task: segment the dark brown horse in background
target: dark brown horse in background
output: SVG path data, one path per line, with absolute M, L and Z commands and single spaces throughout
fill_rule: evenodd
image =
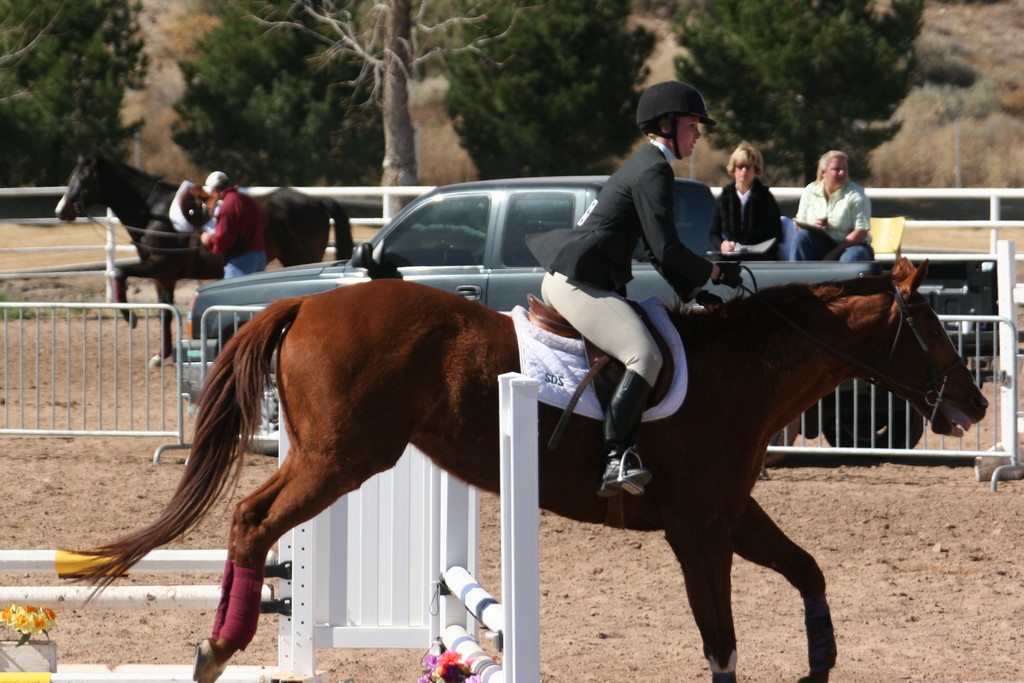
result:
M 690 392 L 676 415 L 640 426 L 639 447 L 654 478 L 643 497 L 599 498 L 594 492 L 601 473 L 601 423 L 573 416 L 561 446 L 552 451 L 545 444 L 560 415 L 556 409 L 540 405 L 540 506 L 575 520 L 602 524 L 612 511 L 625 528 L 663 531 L 682 568 L 689 601 L 715 681 L 735 681 L 736 640 L 730 602 L 733 553 L 782 574 L 797 590 L 805 603 L 810 672 L 802 681 L 826 682 L 837 655 L 823 576 L 813 557 L 790 540 L 751 496 L 765 451 L 773 435 L 845 379 L 870 378 L 909 401 L 938 434 L 958 435 L 984 417 L 988 405 L 926 300 L 917 291 L 928 270 L 901 259 L 890 276 L 813 285 L 795 284 L 772 288 L 713 310 L 672 317 L 687 347 Z M 278 300 L 242 328 L 223 350 L 206 381 L 190 455 L 178 489 L 162 515 L 149 526 L 88 553 L 106 559 L 93 569 L 93 581 L 106 585 L 151 550 L 183 535 L 199 522 L 239 472 L 247 443 L 239 435 L 255 434 L 266 378 L 278 349 L 276 376 L 292 448 L 280 469 L 235 508 L 231 525 L 225 583 L 212 637 L 197 648 L 196 678 L 204 683 L 216 680 L 232 653 L 246 646 L 255 632 L 264 558 L 283 532 L 311 518 L 373 475 L 392 467 L 410 442 L 442 467 L 483 490 L 499 490 L 498 375 L 520 367 L 512 319 L 447 292 L 400 281 L 380 280 L 306 297 Z
M 90 205 L 108 206 L 126 228 L 139 256 L 139 262 L 118 266 L 115 270 L 115 298 L 117 302 L 127 303 L 126 281 L 130 277 L 151 278 L 155 284 L 158 303 L 173 305 L 175 285 L 179 279 L 209 280 L 223 278 L 223 261 L 199 243 L 199 234 L 177 232 L 170 222 L 169 209 L 179 186 L 137 168 L 98 156 L 80 158 L 68 181 L 68 191 L 59 202 L 56 212 L 61 220 L 70 221 L 85 214 Z M 311 197 L 290 188 L 281 188 L 259 199 L 264 212 L 268 262 L 277 259 L 285 266 L 322 261 L 328 242 L 331 220 L 335 223 L 336 254 L 347 259 L 353 248 L 349 218 L 336 200 Z M 162 315 L 163 335 L 160 359 L 171 358 L 173 345 L 170 315 Z M 134 320 L 126 310 L 125 319 Z M 203 222 L 197 214 L 196 224 Z

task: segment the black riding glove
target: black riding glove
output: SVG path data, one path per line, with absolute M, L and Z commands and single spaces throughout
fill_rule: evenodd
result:
M 723 305 L 723 300 L 718 296 L 706 290 L 699 290 L 694 298 L 695 302 L 703 307 L 708 308 Z
M 719 277 L 712 281 L 716 284 L 723 284 L 731 288 L 738 288 L 742 283 L 741 269 L 739 262 L 722 262 L 716 263 L 719 270 Z

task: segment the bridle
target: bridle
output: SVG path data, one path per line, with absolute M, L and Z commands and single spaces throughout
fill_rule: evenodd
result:
M 900 321 L 886 365 L 886 369 L 891 365 L 897 344 L 905 327 L 910 329 L 917 342 L 916 346 L 929 372 L 929 379 L 925 388 L 916 390 L 902 383 L 898 383 L 890 377 L 886 380 L 910 393 L 915 397 L 921 396 L 927 404 L 933 408 L 930 420 L 934 420 L 936 414 L 943 402 L 943 396 L 949 374 L 957 367 L 964 364 L 963 358 L 959 357 L 949 365 L 938 372 L 928 355 L 928 346 L 912 315 L 911 309 L 915 307 L 928 306 L 927 302 L 922 301 L 916 304 L 907 304 L 899 288 L 893 285 L 894 298 L 900 312 Z
M 893 285 L 894 299 L 900 314 L 899 324 L 883 369 L 879 369 L 853 356 L 818 337 L 774 306 L 756 292 L 756 280 L 754 291 L 741 284 L 743 290 L 792 328 L 824 350 L 867 372 L 868 382 L 900 389 L 906 393 L 911 401 L 920 397 L 933 409 L 929 420 L 933 421 L 944 401 L 943 395 L 949 375 L 954 369 L 963 364 L 963 359 L 959 357 L 947 367 L 937 371 L 928 354 L 929 348 L 913 317 L 912 309 L 929 305 L 924 301 L 914 304 L 908 304 L 897 286 Z M 909 329 L 916 340 L 916 346 L 930 377 L 923 387 L 915 387 L 893 377 L 888 371 L 893 362 L 898 344 L 905 329 Z M 744 266 L 752 279 L 754 275 Z

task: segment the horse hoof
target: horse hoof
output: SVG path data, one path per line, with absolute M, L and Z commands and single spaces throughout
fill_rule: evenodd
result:
M 149 360 L 148 364 L 150 368 L 154 369 L 162 367 L 165 363 L 169 365 L 173 365 L 173 362 L 171 358 L 165 358 L 160 355 L 155 355 Z
M 226 669 L 227 664 L 217 664 L 216 659 L 212 650 L 209 639 L 196 646 L 193 674 L 193 680 L 199 683 L 214 683 Z

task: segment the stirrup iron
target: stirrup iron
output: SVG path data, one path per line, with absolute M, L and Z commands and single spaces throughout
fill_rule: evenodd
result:
M 638 453 L 634 448 L 630 447 L 623 454 L 618 462 L 617 475 L 614 480 L 603 479 L 598 495 L 606 497 L 622 491 L 635 496 L 643 495 L 645 491 L 645 486 L 652 478 L 651 472 L 645 469 Z M 635 461 L 635 467 L 630 464 L 631 459 Z

